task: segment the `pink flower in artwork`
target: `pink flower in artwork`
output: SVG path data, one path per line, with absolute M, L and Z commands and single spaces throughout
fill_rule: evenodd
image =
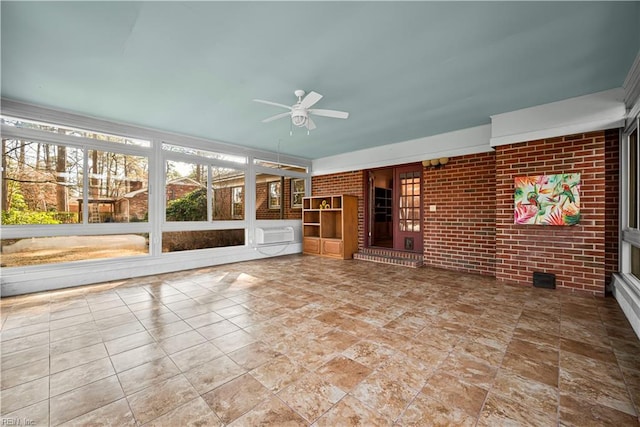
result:
M 536 184 L 540 185 L 541 186 L 546 186 L 549 182 L 549 176 L 545 175 L 541 175 L 539 176 L 535 176 Z
M 515 224 L 528 224 L 531 218 L 535 217 L 538 212 L 538 208 L 534 205 L 525 205 L 518 203 L 515 208 L 514 213 Z

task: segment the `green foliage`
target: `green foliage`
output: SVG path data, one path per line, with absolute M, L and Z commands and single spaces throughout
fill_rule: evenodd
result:
M 205 188 L 201 188 L 193 191 L 178 199 L 169 202 L 166 211 L 166 221 L 202 221 L 207 219 L 207 192 Z
M 61 222 L 55 219 L 55 214 L 47 212 L 29 211 L 21 211 L 13 209 L 11 210 L 2 212 L 2 225 L 14 225 L 37 224 L 58 224 Z
M 50 212 L 29 211 L 23 195 L 19 191 L 15 191 L 12 195 L 11 204 L 11 208 L 7 211 L 2 211 L 2 224 L 7 225 L 45 224 L 58 224 L 61 222 L 56 219 L 56 213 Z

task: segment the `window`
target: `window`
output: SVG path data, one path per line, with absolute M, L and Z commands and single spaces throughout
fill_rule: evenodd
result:
M 638 170 L 638 129 L 637 129 L 629 135 L 629 160 L 628 189 L 628 206 L 629 210 L 628 217 L 628 228 L 638 228 L 638 185 L 639 181 Z
M 248 159 L 244 156 L 234 155 L 223 153 L 204 150 L 198 149 L 177 145 L 167 143 L 163 143 L 162 148 L 163 150 L 175 153 L 187 154 L 201 157 L 209 159 L 216 159 L 223 160 L 236 163 L 246 164 Z
M 290 171 L 302 173 L 308 173 L 308 168 L 303 166 L 286 164 L 273 162 L 259 159 L 255 159 L 254 164 L 264 167 L 282 170 L 286 171 Z
M 632 131 L 626 134 L 622 140 L 622 152 L 628 178 L 623 183 L 625 197 L 623 198 L 621 206 L 626 214 L 626 220 L 622 225 L 622 247 L 621 250 L 622 258 L 621 272 L 629 275 L 628 277 L 634 276 L 636 280 L 640 280 L 640 201 L 639 193 L 640 191 L 640 147 L 638 121 L 637 117 L 632 127 Z
M 420 203 L 421 199 L 420 188 L 421 172 L 400 173 L 400 188 L 399 211 L 399 226 L 401 231 L 416 232 L 420 232 Z
M 96 150 L 89 150 L 88 159 L 89 184 L 88 207 L 88 223 L 120 222 L 148 222 L 148 162 L 146 157 L 120 154 L 112 152 Z M 79 198 L 79 216 L 82 217 L 83 205 L 83 199 Z
M 244 219 L 243 196 L 243 187 L 232 187 L 232 204 L 231 206 L 232 210 L 232 218 L 237 219 Z
M 79 202 L 83 197 L 83 161 L 84 155 L 81 149 L 68 146 L 14 139 L 2 139 L 2 225 L 50 224 L 71 224 L 82 222 L 82 216 L 79 212 Z
M 242 194 L 245 183 L 245 176 L 244 171 L 221 167 L 210 166 L 211 172 L 212 199 L 212 220 L 244 220 L 244 214 Z
M 636 246 L 631 246 L 631 272 L 636 278 L 640 279 L 640 248 Z
M 233 246 L 240 246 L 244 245 L 245 239 L 245 229 L 231 229 L 229 230 L 209 230 L 187 231 L 171 231 L 162 233 L 162 252 L 177 252 L 181 251 L 205 249 Z
M 166 180 L 165 184 L 166 204 L 166 221 L 207 221 L 207 192 L 206 188 L 207 178 L 207 167 L 200 164 L 189 163 L 173 161 L 170 160 L 166 162 Z
M 136 234 L 99 235 L 79 236 L 53 236 L 19 239 L 1 239 L 0 244 L 2 252 L 1 257 L 2 267 L 29 266 L 88 260 L 115 258 L 145 255 L 149 255 L 149 244 L 148 233 Z
M 301 209 L 303 204 L 303 198 L 305 195 L 305 179 L 291 179 L 291 194 L 292 196 L 291 207 L 295 209 Z
M 280 209 L 281 205 L 281 181 L 268 182 L 268 209 Z
M 30 120 L 13 118 L 12 117 L 2 116 L 1 121 L 2 124 L 18 128 L 22 128 L 35 129 L 60 134 L 76 137 L 88 138 L 111 143 L 115 143 L 143 147 L 150 147 L 150 141 L 146 140 L 126 137 L 81 129 L 68 126 L 63 126 Z
M 212 141 L 208 144 L 190 137 L 177 144 L 163 142 L 163 136 L 170 139 L 176 136 L 148 130 L 40 108 L 3 103 L 3 114 L 0 118 L 3 130 L 0 187 L 2 237 L 0 241 L 0 262 L 7 270 L 7 278 L 17 284 L 40 280 L 39 290 L 59 286 L 61 280 L 42 280 L 49 264 L 66 273 L 55 278 L 70 277 L 69 286 L 86 282 L 85 272 L 92 269 L 91 261 L 100 260 L 102 269 L 117 266 L 119 259 L 146 258 L 135 274 L 148 274 L 174 252 L 191 251 L 196 264 L 211 262 L 213 248 L 236 247 L 230 252 L 238 254 L 238 247 L 247 247 L 246 236 L 252 223 L 247 222 L 247 206 L 255 207 L 257 220 L 300 219 L 301 215 L 300 203 L 305 191 L 309 162 L 301 161 L 302 167 L 270 161 L 253 161 L 254 150 L 235 149 Z M 20 118 L 23 112 L 30 117 L 47 117 L 46 122 Z M 249 158 L 256 175 L 246 176 Z M 116 267 L 113 272 L 118 278 L 129 273 Z M 86 265 L 76 270 L 80 262 Z
M 264 173 L 256 173 L 256 191 L 255 195 L 256 199 L 256 220 L 263 220 L 302 219 L 302 210 L 299 208 L 294 208 L 292 205 L 294 198 L 291 191 L 296 187 L 290 182 L 295 178 Z M 301 197 L 304 194 L 300 193 Z

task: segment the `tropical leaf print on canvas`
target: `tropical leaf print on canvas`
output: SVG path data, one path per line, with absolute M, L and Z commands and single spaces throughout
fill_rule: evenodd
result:
M 563 174 L 515 177 L 514 205 L 514 223 L 519 224 L 542 225 L 576 225 L 580 220 L 580 173 Z

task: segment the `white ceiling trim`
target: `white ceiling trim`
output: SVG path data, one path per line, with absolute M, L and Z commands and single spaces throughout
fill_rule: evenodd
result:
M 516 143 L 598 130 L 623 127 L 626 115 L 626 109 L 624 101 L 624 88 L 617 88 L 605 91 L 501 114 L 491 116 L 491 134 L 490 143 L 492 147 Z
M 629 111 L 628 116 L 629 119 L 633 119 L 640 114 L 640 50 L 623 84 L 623 86 L 625 93 L 625 103 Z
M 312 175 L 316 176 L 355 170 L 367 169 L 416 162 L 433 158 L 458 156 L 492 151 L 489 141 L 491 132 L 490 124 L 474 127 L 422 138 L 365 149 L 343 154 L 312 160 Z

